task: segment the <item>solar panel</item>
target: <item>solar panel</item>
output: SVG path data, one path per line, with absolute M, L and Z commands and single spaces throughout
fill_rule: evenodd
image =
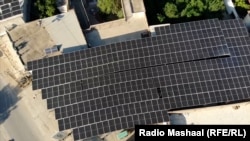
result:
M 82 122 L 82 124 L 79 124 L 74 126 L 64 127 L 66 126 L 59 127 L 59 130 L 63 130 L 77 127 L 78 126 L 84 126 L 90 124 L 92 124 L 103 121 L 108 120 L 129 116 L 129 115 L 142 114 L 158 111 L 162 112 L 164 110 L 164 106 L 161 102 L 162 105 L 158 104 L 158 100 L 150 100 L 146 101 L 142 101 L 135 103 L 126 104 L 110 107 L 103 109 L 99 109 L 95 108 L 95 110 L 92 110 L 92 107 L 88 107 L 90 106 L 88 105 L 81 110 L 86 111 L 83 113 L 79 113 L 78 111 L 79 109 L 77 105 L 74 105 L 75 109 L 71 108 L 74 106 L 68 106 L 59 110 L 56 110 L 57 112 L 60 111 L 60 112 L 65 114 L 66 115 L 66 117 L 59 119 L 57 119 L 59 123 L 63 121 L 67 120 L 71 118 L 77 118 L 75 117 L 80 116 L 82 117 L 82 121 L 86 120 L 86 122 Z M 168 119 L 161 117 L 161 119 L 163 118 L 165 122 L 169 120 Z M 156 103 L 156 105 L 146 105 L 149 104 L 153 104 L 151 103 Z M 122 129 L 126 129 L 128 127 L 124 128 L 122 126 Z M 69 121 L 70 124 L 72 124 L 72 121 Z M 79 103 L 79 105 L 85 105 L 80 103 Z M 64 108 L 67 111 L 63 111 Z M 138 107 L 134 108 L 136 107 L 134 106 L 140 106 Z M 72 115 L 71 116 L 67 116 L 68 115 Z M 152 123 L 147 123 L 150 124 Z
M 90 50 L 82 51 L 75 53 L 64 55 L 64 60 L 71 60 L 71 62 L 59 65 L 54 65 L 59 63 L 59 57 L 54 57 L 49 59 L 38 60 L 36 63 L 41 69 L 37 69 L 33 70 L 33 89 L 38 89 L 56 85 L 55 81 L 59 82 L 59 80 L 54 77 L 61 78 L 67 75 L 70 81 L 74 81 L 105 74 L 139 68 L 180 62 L 194 60 L 223 56 L 230 55 L 221 31 L 219 27 L 215 27 L 211 29 L 206 29 L 198 31 L 194 30 L 190 30 L 189 32 L 175 33 L 168 35 L 136 40 L 128 41 L 124 43 L 124 47 L 122 42 L 120 48 L 116 48 L 114 44 L 102 47 L 106 54 L 98 55 L 100 51 L 96 48 Z M 47 78 L 45 79 L 42 77 L 38 77 L 39 75 L 43 75 L 43 69 L 45 68 L 50 70 Z M 44 61 L 50 60 L 52 58 L 53 62 L 51 67 L 44 67 Z M 87 58 L 83 58 L 80 60 L 75 61 L 76 56 L 83 53 L 87 54 L 83 57 L 89 57 Z M 219 22 L 216 23 L 219 25 Z M 75 73 L 77 70 L 77 74 Z M 64 82 L 65 83 L 69 81 Z
M 235 19 L 233 20 L 224 20 L 220 21 L 221 27 L 221 28 L 223 32 L 224 37 L 227 39 L 238 37 L 244 37 L 249 34 L 246 29 L 245 25 L 242 21 L 241 19 Z
M 58 46 L 56 45 L 51 48 L 46 48 L 45 51 L 46 56 L 47 55 L 51 54 L 55 52 L 58 52 L 59 50 Z
M 18 0 L 0 0 L 0 20 L 6 19 L 13 16 L 18 15 L 22 13 L 21 10 L 20 5 Z
M 99 106 L 99 108 L 105 108 L 120 105 L 126 103 L 131 103 L 132 99 L 135 99 L 133 102 L 143 101 L 148 98 L 143 99 L 143 97 L 147 97 L 151 96 L 150 99 L 157 99 L 159 98 L 157 90 L 158 88 L 161 90 L 161 94 L 163 98 L 167 97 L 184 95 L 190 95 L 196 93 L 200 93 L 200 94 L 223 90 L 231 88 L 235 88 L 232 86 L 228 87 L 229 85 L 234 83 L 231 79 L 231 72 L 234 72 L 238 77 L 242 77 L 233 70 L 236 68 L 231 68 L 232 66 L 236 67 L 235 64 L 230 64 L 230 58 L 220 58 L 222 59 L 204 60 L 195 62 L 175 64 L 171 65 L 156 67 L 154 69 L 154 73 L 149 77 L 146 76 L 142 77 L 142 71 L 138 69 L 134 72 L 126 75 L 127 80 L 123 82 L 122 81 L 115 83 L 109 83 L 104 86 L 98 86 L 95 88 L 91 88 L 84 91 L 78 93 L 79 99 L 85 96 L 86 97 L 80 101 L 88 101 L 81 104 L 87 104 L 83 106 L 78 105 L 76 98 L 73 93 L 69 94 L 71 101 L 70 106 L 66 107 L 71 107 L 75 105 L 81 107 L 87 107 L 87 105 L 96 105 L 94 104 L 89 104 L 89 102 L 98 103 L 97 100 L 102 101 L 109 101 L 108 99 L 112 100 L 115 96 L 119 97 L 122 96 L 122 99 L 127 99 L 124 97 L 128 96 L 128 101 L 120 103 L 118 102 L 115 104 L 112 103 Z M 131 79 L 132 74 L 137 75 L 141 79 L 137 81 Z M 136 100 L 136 94 L 140 94 L 139 99 L 140 100 Z M 58 112 L 57 118 L 62 118 Z M 83 112 L 89 112 L 91 109 L 86 110 Z M 57 98 L 53 98 L 54 101 L 57 101 Z M 104 89 L 108 89 L 106 94 Z M 148 71 L 144 70 L 144 72 L 151 73 Z M 241 83 L 245 83 L 245 81 L 240 81 Z M 115 92 L 111 91 L 115 88 Z M 179 108 L 184 106 L 174 107 Z M 73 112 L 72 115 L 64 115 L 67 116 L 72 116 Z M 74 100 L 70 97 L 73 96 Z M 145 69 L 151 69 L 150 67 Z M 126 86 L 125 88 L 120 86 Z M 97 96 L 100 99 L 96 99 Z M 230 78 L 229 80 L 226 78 Z
M 211 29 L 217 27 L 221 28 L 220 27 L 220 24 L 218 23 L 218 19 L 206 19 L 208 20 L 204 20 L 188 22 L 176 24 L 172 24 L 169 26 L 165 26 L 155 27 L 155 31 L 156 35 L 161 35 L 177 33 L 187 32 L 193 30 L 199 31 L 197 30 Z
M 139 114 L 131 115 L 124 117 L 114 119 L 110 120 L 103 121 L 93 124 L 80 127 L 76 128 L 73 129 L 73 135 L 75 140 L 77 140 L 86 138 L 90 137 L 95 136 L 113 131 L 122 129 L 123 128 L 125 129 L 134 128 L 135 123 L 136 124 L 147 124 L 160 123 L 169 119 L 167 112 L 168 111 L 156 111 L 152 112 L 149 112 L 145 114 Z M 77 121 L 82 121 L 82 120 L 79 115 L 79 118 L 76 118 L 76 122 L 76 123 L 80 123 L 78 122 Z M 59 122 L 63 124 L 60 125 L 65 125 L 64 121 Z
M 200 31 L 197 30 L 192 30 L 193 28 L 195 29 L 197 27 L 194 25 L 192 25 L 187 32 L 176 32 L 172 34 L 174 35 L 165 36 L 160 39 L 162 37 L 157 37 L 142 39 L 116 43 L 98 48 L 98 47 L 93 49 L 79 52 L 75 52 L 70 54 L 65 54 L 65 58 L 69 58 L 69 56 L 72 55 L 70 58 L 72 59 L 70 60 L 65 60 L 65 64 L 66 63 L 70 61 L 74 61 L 75 59 L 71 57 L 77 57 L 81 56 L 83 60 L 84 59 L 87 57 L 93 57 L 96 55 L 104 54 L 118 51 L 122 51 L 124 50 L 126 51 L 133 48 L 143 47 L 148 46 L 157 45 L 163 42 L 165 43 L 172 42 L 177 42 L 175 41 L 181 42 L 182 40 L 186 41 L 187 40 L 196 40 L 203 37 L 201 36 L 207 36 L 202 38 L 213 36 L 212 37 L 221 35 L 220 30 L 219 28 L 218 31 L 215 32 L 210 30 L 214 28 L 218 29 L 219 24 L 217 20 L 216 24 L 217 22 L 216 26 L 206 29 L 207 28 L 203 29 Z M 54 61 L 54 65 L 56 65 L 59 63 L 55 63 Z M 43 66 L 45 67 L 49 66 L 47 65 Z M 206 31 L 202 33 L 201 31 Z M 199 37 L 196 36 L 200 35 L 199 36 Z M 183 39 L 182 37 L 183 35 Z
M 78 140 L 121 129 L 133 128 L 135 124 L 152 124 L 169 120 L 167 113 L 168 110 L 189 107 L 245 100 L 249 100 L 250 96 L 249 65 L 250 53 L 248 35 L 247 31 L 240 19 L 220 21 L 216 19 L 206 20 L 172 25 L 156 29 L 158 36 L 118 43 L 63 55 L 34 61 L 28 63 L 29 70 L 32 70 L 33 78 L 33 89 L 42 88 L 42 98 L 47 100 L 47 109 L 55 109 L 55 117 L 58 121 L 59 130 L 73 129 L 74 140 Z M 183 38 L 188 35 L 192 37 Z

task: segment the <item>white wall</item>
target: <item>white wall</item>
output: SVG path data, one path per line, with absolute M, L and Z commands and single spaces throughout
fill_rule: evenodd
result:
M 237 11 L 236 12 L 235 7 L 232 1 L 233 0 L 224 0 L 224 3 L 226 7 L 228 14 L 232 14 L 233 13 L 236 18 L 239 18 Z
M 245 16 L 244 21 L 244 22 L 248 30 L 250 30 L 250 14 L 249 13 Z

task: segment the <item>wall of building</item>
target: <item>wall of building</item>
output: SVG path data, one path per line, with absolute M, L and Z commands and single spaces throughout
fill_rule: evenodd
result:
M 228 14 L 232 14 L 233 13 L 235 17 L 235 18 L 239 18 L 238 14 L 232 1 L 233 0 L 224 0 L 224 3 L 227 10 Z
M 247 12 L 249 13 L 245 16 L 244 21 L 245 24 L 248 30 L 250 31 L 250 12 Z

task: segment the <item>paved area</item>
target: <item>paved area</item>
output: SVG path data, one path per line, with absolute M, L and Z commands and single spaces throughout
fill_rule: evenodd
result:
M 0 76 L 0 140 L 3 141 L 9 139 L 10 139 L 9 135 L 5 129 L 1 124 L 7 119 L 9 118 L 11 110 L 16 108 L 15 103 L 17 102 L 18 98 L 10 92 L 11 88 L 10 86 L 6 84 L 8 82 L 4 82 L 3 75 L 3 73 L 1 73 Z
M 0 115 L 0 126 L 1 126 L 0 130 L 2 140 L 7 140 L 12 138 L 25 141 L 25 140 L 29 141 L 28 140 L 32 139 L 40 141 L 39 138 L 39 134 L 40 134 L 37 128 L 33 122 L 32 118 L 29 113 L 27 115 L 27 108 L 23 106 L 20 102 L 22 99 L 21 93 L 25 92 L 24 91 L 17 87 L 17 83 L 16 81 L 18 74 L 13 74 L 13 70 L 17 67 L 19 67 L 15 65 L 18 64 L 18 60 L 14 58 L 11 58 L 11 57 L 7 50 L 8 49 L 4 50 L 2 49 L 6 46 L 1 46 L 1 49 L 4 53 L 0 60 Z M 9 62 L 13 62 L 15 66 L 11 65 L 12 63 Z M 7 73 L 10 72 L 12 73 Z
M 17 82 L 10 76 L 4 71 L 11 66 L 7 63 L 9 59 L 3 56 L 0 59 L 0 119 L 0 141 L 6 141 L 11 138 L 13 138 L 18 141 L 54 141 L 53 137 L 58 131 L 58 127 L 57 122 L 55 119 L 54 111 L 49 111 L 46 109 L 47 105 L 46 106 L 46 101 L 41 99 L 40 91 L 33 91 L 30 85 L 23 89 L 17 87 Z M 72 138 L 67 138 L 67 141 L 72 141 Z
M 16 141 L 56 141 L 52 138 L 58 131 L 58 127 L 57 122 L 55 119 L 54 111 L 48 111 L 46 101 L 41 99 L 40 91 L 33 91 L 30 85 L 25 88 L 20 88 L 16 85 L 20 77 L 21 78 L 24 72 L 24 68 L 12 46 L 7 34 L 6 35 L 4 31 L 5 27 L 10 27 L 18 23 L 19 19 L 17 22 L 11 20 L 3 24 L 0 25 L 1 32 L 0 37 L 0 50 L 2 54 L 0 58 L 0 141 L 7 141 L 13 137 Z M 72 138 L 68 138 L 64 141 L 72 141 Z
M 4 87 L 1 91 L 1 99 L 0 106 L 4 108 L 1 110 L 1 114 L 0 133 L 5 135 L 0 135 L 3 141 L 13 138 L 19 141 L 53 141 L 52 136 L 56 133 L 57 129 L 57 124 L 55 120 L 52 112 L 47 111 L 45 103 L 34 95 L 34 92 L 32 92 L 31 87 L 27 87 L 26 89 L 20 90 L 11 85 L 15 84 L 15 82 L 11 82 L 11 80 L 5 81 L 7 79 L 12 79 L 3 75 L 1 79 L 1 86 Z
M 26 112 L 27 108 L 25 105 L 21 105 L 23 104 L 18 102 L 14 105 L 13 109 L 12 107 L 10 108 L 11 110 L 9 113 L 8 117 L 3 123 L 1 126 L 3 126 L 8 134 L 9 134 L 9 137 L 17 140 L 24 141 L 35 141 L 33 140 L 39 141 L 43 141 L 42 134 L 43 136 L 43 132 L 41 131 L 40 131 L 33 118 L 31 117 L 30 116 L 29 112 Z M 11 94 L 9 93 L 5 95 L 14 95 L 18 93 L 14 92 L 12 93 Z M 17 99 L 21 100 L 21 97 L 17 97 Z M 9 89 L 9 91 L 12 91 L 12 89 Z

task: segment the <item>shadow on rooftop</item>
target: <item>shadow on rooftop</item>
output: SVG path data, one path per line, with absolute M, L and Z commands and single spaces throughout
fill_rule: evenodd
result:
M 5 86 L 0 90 L 0 126 L 10 115 L 12 110 L 16 109 L 17 107 L 16 103 L 22 98 L 17 95 L 21 92 L 19 91 L 21 91 L 19 87 L 15 87 L 9 85 L 9 84 Z
M 61 14 L 57 14 L 59 15 L 56 15 L 56 18 L 52 20 L 52 22 L 59 21 L 65 16 Z

